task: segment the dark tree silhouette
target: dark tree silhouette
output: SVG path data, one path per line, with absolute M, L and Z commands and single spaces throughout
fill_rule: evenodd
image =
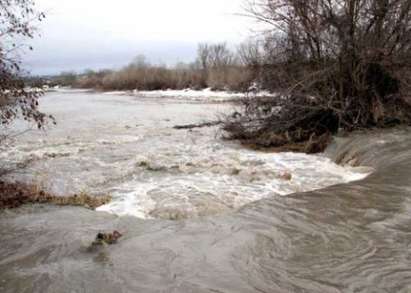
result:
M 265 146 L 290 146 L 299 150 L 314 152 L 323 150 L 326 145 L 325 141 L 340 128 L 350 131 L 361 128 L 386 127 L 402 123 L 409 124 L 411 120 L 411 107 L 406 101 L 410 95 L 411 51 L 411 0 L 256 0 L 251 2 L 247 13 L 272 28 L 266 34 L 264 46 L 265 56 L 261 69 L 262 73 L 261 81 L 265 86 L 278 93 L 277 98 L 257 100 L 259 99 L 246 100 L 242 117 L 229 118 L 224 128 L 230 133 L 230 137 L 252 141 Z

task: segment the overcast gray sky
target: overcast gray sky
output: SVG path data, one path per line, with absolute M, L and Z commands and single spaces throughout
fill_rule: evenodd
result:
M 67 70 L 81 71 L 88 68 L 116 68 L 124 65 L 138 54 L 145 54 L 151 62 L 172 64 L 181 61 L 190 61 L 195 58 L 197 43 L 202 42 L 216 42 L 225 41 L 232 45 L 236 44 L 245 39 L 250 33 L 253 23 L 250 19 L 237 15 L 242 12 L 243 0 L 118 0 L 114 1 L 104 0 L 36 0 L 38 9 L 45 11 L 47 15 L 46 20 L 39 26 L 41 37 L 33 41 L 34 51 L 25 57 L 29 70 L 35 74 L 45 74 L 56 73 Z

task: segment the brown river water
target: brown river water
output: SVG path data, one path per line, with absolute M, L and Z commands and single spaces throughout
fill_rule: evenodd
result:
M 409 129 L 375 131 L 336 138 L 324 155 L 312 156 L 297 154 L 268 154 L 245 150 L 235 142 L 223 142 L 217 129 L 209 128 L 190 131 L 173 129 L 172 125 L 201 122 L 231 108 L 230 104 L 198 101 L 131 97 L 68 91 L 47 94 L 42 100 L 42 109 L 55 115 L 59 124 L 44 133 L 29 132 L 17 138 L 2 150 L 1 160 L 6 167 L 25 165 L 23 169 L 9 175 L 9 179 L 33 183 L 62 196 L 78 192 L 95 194 L 110 193 L 114 199 L 112 203 L 95 211 L 79 208 L 42 205 L 25 206 L 16 210 L 0 212 L 0 292 L 272 292 L 411 292 L 411 180 L 411 137 Z M 88 247 L 98 232 L 115 230 L 125 234 L 118 244 L 90 251 Z M 292 174 L 292 180 L 282 179 L 284 173 Z M 16 124 L 12 129 L 21 130 L 25 126 Z M 345 163 L 361 167 L 343 167 Z

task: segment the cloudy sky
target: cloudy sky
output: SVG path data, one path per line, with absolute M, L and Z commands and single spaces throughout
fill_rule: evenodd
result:
M 201 42 L 218 42 L 225 41 L 232 45 L 239 43 L 247 37 L 251 32 L 253 21 L 240 15 L 245 0 L 88 0 L 36 0 L 38 9 L 46 12 L 47 18 L 39 27 L 40 37 L 33 41 L 34 51 L 25 57 L 29 70 L 34 74 L 51 74 L 69 70 L 80 71 L 89 68 L 95 69 L 102 68 L 117 68 L 124 65 L 137 55 L 142 54 L 146 55 L 151 62 L 171 64 L 182 61 L 192 61 L 195 57 L 197 44 Z

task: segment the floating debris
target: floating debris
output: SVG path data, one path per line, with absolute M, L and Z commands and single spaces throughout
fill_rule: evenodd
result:
M 119 232 L 115 230 L 111 233 L 98 233 L 95 240 L 93 242 L 91 246 L 94 247 L 104 245 L 112 245 L 117 243 L 118 239 L 122 237 L 123 235 Z

